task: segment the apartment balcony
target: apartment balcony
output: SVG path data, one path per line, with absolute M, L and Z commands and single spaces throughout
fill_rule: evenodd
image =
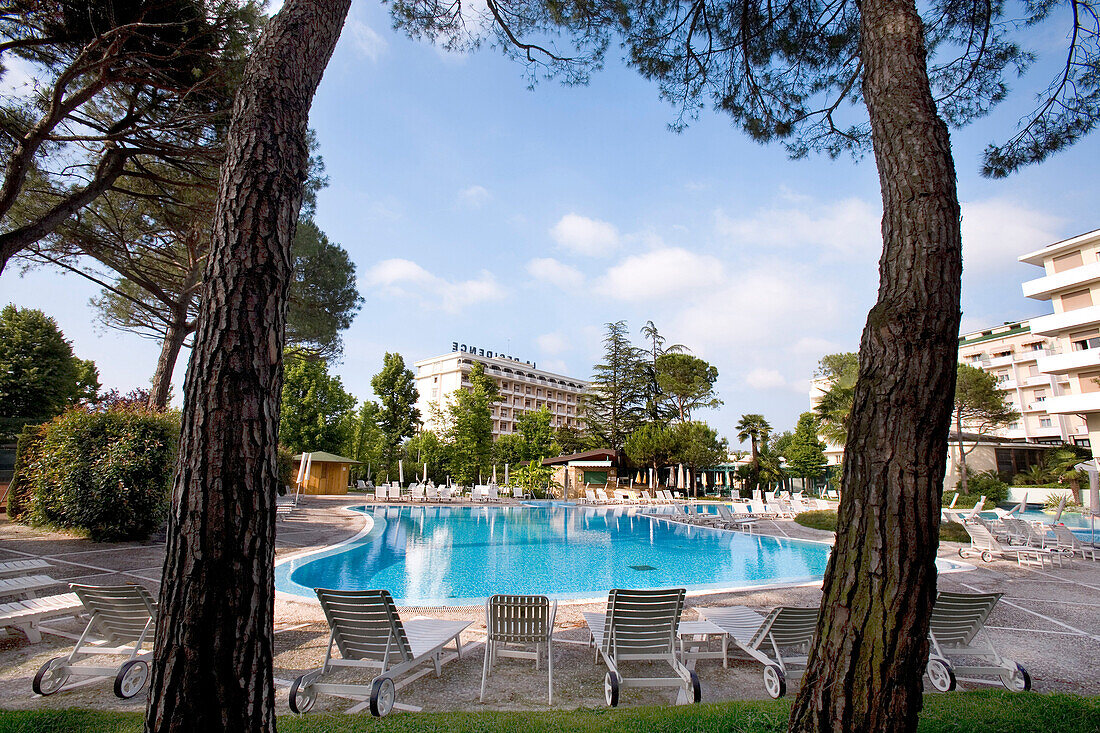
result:
M 1047 412 L 1051 414 L 1083 414 L 1100 412 L 1100 391 L 1082 394 L 1071 394 L 1048 397 L 1043 404 Z
M 1031 331 L 1036 334 L 1049 336 L 1058 335 L 1070 329 L 1100 324 L 1100 307 L 1095 305 L 1063 313 L 1048 315 L 1030 320 Z
M 1029 429 L 1031 439 L 1032 438 L 1060 438 L 1062 434 L 1060 426 L 1056 424 L 1053 424 L 1049 426 L 1034 426 Z
M 1053 293 L 1064 289 L 1081 286 L 1095 281 L 1100 280 L 1100 262 L 1093 262 L 1062 272 L 1027 281 L 1022 284 L 1023 293 L 1026 297 L 1043 300 L 1049 300 Z M 1034 333 L 1034 321 L 1031 327 Z
M 1014 356 L 1011 354 L 995 357 L 982 361 L 983 367 L 990 368 L 1003 367 L 1012 365 L 1014 361 Z
M 1089 368 L 1100 367 L 1100 348 L 1091 348 L 1046 356 L 1039 360 L 1038 367 L 1040 371 L 1050 374 L 1066 374 Z
M 1027 413 L 1048 412 L 1047 405 L 1047 401 L 1051 398 L 1046 398 L 1048 400 L 1032 402 L 1024 405 L 1022 412 Z
M 1046 373 L 1037 375 L 1024 377 L 1020 382 L 1021 386 L 1029 387 L 1040 386 L 1049 386 L 1052 381 L 1050 374 Z

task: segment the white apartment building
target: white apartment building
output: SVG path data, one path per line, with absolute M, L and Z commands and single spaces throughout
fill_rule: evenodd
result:
M 1030 321 L 1019 321 L 960 335 L 958 362 L 975 367 L 992 374 L 1021 418 L 1007 427 L 989 433 L 994 436 L 1039 443 L 1090 445 L 1084 418 L 1073 414 L 1056 414 L 1046 409 L 1051 399 L 1069 392 L 1069 380 L 1067 375 L 1044 373 L 1039 361 L 1059 348 L 1053 339 L 1033 332 Z M 963 431 L 976 430 L 964 423 Z
M 486 374 L 496 383 L 502 399 L 491 407 L 494 441 L 498 436 L 512 434 L 516 431 L 515 422 L 524 412 L 546 408 L 551 411 L 551 426 L 581 428 L 578 399 L 590 385 L 587 381 L 538 369 L 533 364 L 489 351 L 459 348 L 460 344 L 452 344 L 453 352 L 416 362 L 416 384 L 419 394 L 417 405 L 421 415 L 422 425 L 427 429 L 439 429 L 432 419 L 432 403 L 445 409 L 457 389 L 470 389 L 468 374 L 475 362 L 483 363 Z
M 1100 453 L 1100 229 L 1049 245 L 1019 257 L 1019 261 L 1044 268 L 1044 276 L 1022 283 L 1024 296 L 1051 302 L 1053 314 L 1030 320 L 1031 333 L 1049 338 L 1054 345 L 1038 358 L 1038 371 L 1055 376 L 1065 388 L 1045 401 L 1045 409 L 1049 414 L 1077 416 L 1084 419 L 1094 455 Z

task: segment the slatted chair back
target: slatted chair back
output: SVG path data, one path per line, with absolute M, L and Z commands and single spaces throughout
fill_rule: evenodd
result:
M 345 660 L 370 660 L 382 662 L 384 668 L 411 661 L 413 657 L 408 638 L 390 593 L 385 590 L 358 590 L 352 591 L 315 589 L 332 633 L 332 639 Z
M 597 501 L 595 491 L 586 488 L 585 493 L 586 500 L 590 503 L 596 503 Z
M 930 621 L 930 633 L 940 647 L 967 646 L 984 625 L 989 614 L 1002 595 L 1001 593 L 972 594 L 940 591 L 937 596 Z
M 614 659 L 629 659 L 664 658 L 675 653 L 676 631 L 679 624 L 687 591 L 683 588 L 652 590 L 614 589 L 609 592 L 602 643 L 604 652 Z
M 1082 549 L 1083 544 L 1079 538 L 1067 527 L 1063 524 L 1054 524 L 1050 527 L 1055 534 L 1059 547 L 1067 547 L 1076 550 Z
M 599 501 L 605 503 L 609 503 L 609 499 L 607 494 L 605 490 L 601 489 L 596 489 L 596 495 Z
M 815 607 L 810 608 L 788 607 L 783 606 L 772 609 L 751 640 L 749 645 L 754 648 L 758 648 L 766 642 L 770 642 L 779 647 L 795 646 L 812 643 L 818 622 L 819 608 Z
M 487 640 L 491 642 L 523 644 L 536 643 L 546 643 L 552 632 L 554 609 L 548 597 L 536 595 L 494 595 L 486 603 Z
M 440 498 L 440 491 L 441 491 L 438 487 L 430 486 L 426 486 L 424 492 L 424 497 L 426 501 L 438 501 Z
M 388 488 L 384 485 L 380 485 L 375 488 L 375 495 L 376 501 L 387 501 L 388 497 Z
M 1000 552 L 1004 550 L 1001 545 L 986 527 L 980 523 L 965 523 L 964 527 L 970 536 L 972 545 L 975 549 L 988 550 L 995 552 Z
M 89 614 L 92 627 L 108 642 L 116 646 L 132 645 L 146 639 L 151 641 L 156 615 L 157 604 L 147 589 L 139 585 L 99 586 L 70 584 L 70 588 L 74 591 Z

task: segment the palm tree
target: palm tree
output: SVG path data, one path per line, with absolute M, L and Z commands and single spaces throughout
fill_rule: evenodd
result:
M 751 441 L 751 450 L 752 460 L 755 465 L 759 460 L 758 442 L 766 441 L 772 429 L 770 425 L 761 414 L 747 414 L 742 416 L 736 427 L 738 431 L 738 440 L 742 442 L 747 439 Z
M 834 384 L 822 397 L 815 409 L 816 413 L 820 420 L 820 434 L 830 443 L 836 445 L 844 445 L 847 437 L 848 419 L 854 396 L 854 385 L 847 385 L 839 382 Z

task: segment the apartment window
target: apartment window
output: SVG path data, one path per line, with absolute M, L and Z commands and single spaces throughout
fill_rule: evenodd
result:
M 1052 422 L 1051 418 L 1048 417 L 1044 418 L 1040 418 L 1039 423 L 1040 427 L 1048 428 L 1052 426 Z
M 1078 378 L 1081 393 L 1089 393 L 1100 392 L 1100 371 L 1081 373 Z
M 1100 348 L 1100 330 L 1094 329 L 1069 334 L 1072 350 L 1076 351 Z
M 1092 306 L 1093 302 L 1089 288 L 1062 295 L 1061 299 L 1062 308 L 1063 312 L 1068 312 L 1083 308 Z
M 1020 426 L 1018 422 L 1014 422 L 1009 425 L 1009 429 L 1012 430 L 1019 430 Z
M 1036 377 L 1040 375 L 1037 365 L 1033 364 L 1028 367 L 1028 377 Z
M 1045 390 L 1036 390 L 1034 393 L 1034 398 L 1037 403 L 1046 401 L 1046 395 Z
M 1053 259 L 1053 268 L 1055 273 L 1063 272 L 1083 265 L 1083 261 L 1082 252 L 1079 250 L 1074 252 L 1059 256 Z
M 1008 372 L 1000 372 L 995 374 L 996 380 L 998 384 L 1000 384 L 1008 382 L 1010 378 Z

